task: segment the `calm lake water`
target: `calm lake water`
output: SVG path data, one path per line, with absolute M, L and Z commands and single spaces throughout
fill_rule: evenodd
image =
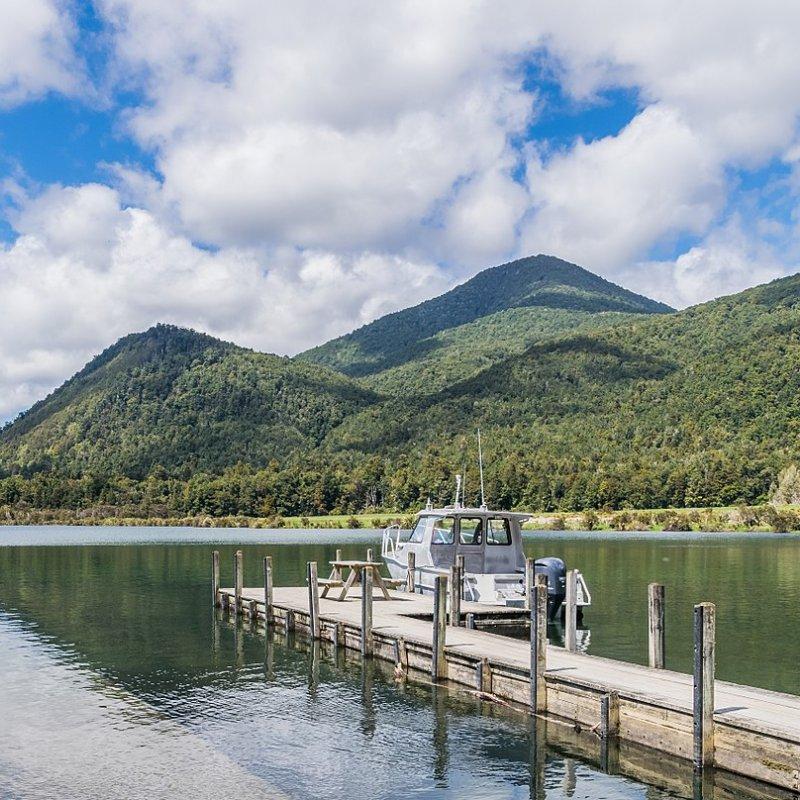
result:
M 397 685 L 379 665 L 310 654 L 307 642 L 266 638 L 218 617 L 209 606 L 210 552 L 221 550 L 224 583 L 230 583 L 233 552 L 243 542 L 247 585 L 259 585 L 261 556 L 274 556 L 277 584 L 301 584 L 307 560 L 325 563 L 339 546 L 351 557 L 380 542 L 375 532 L 160 529 L 48 527 L 0 529 L 0 797 L 5 798 L 298 798 L 563 798 L 662 798 L 682 795 L 606 773 L 565 746 L 545 745 L 524 716 L 483 703 L 466 694 L 416 685 Z M 800 537 L 790 535 L 604 534 L 544 533 L 525 537 L 529 555 L 557 555 L 584 572 L 594 597 L 581 639 L 588 652 L 644 663 L 646 659 L 646 586 L 655 579 L 667 585 L 667 666 L 687 671 L 691 668 L 691 611 L 693 603 L 709 599 L 718 605 L 718 676 L 722 678 L 800 694 Z

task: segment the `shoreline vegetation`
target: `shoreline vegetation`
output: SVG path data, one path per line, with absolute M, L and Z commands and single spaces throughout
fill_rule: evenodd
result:
M 660 532 L 664 531 L 731 532 L 785 532 L 800 531 L 800 505 L 763 504 L 755 506 L 739 506 L 708 508 L 625 510 L 588 510 L 580 512 L 534 512 L 531 519 L 524 525 L 525 530 L 575 531 L 591 531 L 595 530 Z M 405 512 L 380 512 L 343 515 L 251 517 L 198 515 L 188 516 L 126 516 L 117 509 L 102 507 L 78 510 L 64 509 L 36 509 L 0 506 L 0 525 L 65 525 L 277 529 L 374 529 L 396 524 L 409 529 L 415 513 Z

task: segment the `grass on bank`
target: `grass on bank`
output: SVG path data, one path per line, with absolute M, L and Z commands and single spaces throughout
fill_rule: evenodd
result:
M 578 531 L 598 530 L 637 531 L 689 531 L 778 532 L 800 531 L 800 505 L 767 505 L 708 508 L 631 510 L 536 513 L 524 526 L 526 530 Z M 0 510 L 0 524 L 15 525 L 45 525 L 52 524 L 75 525 L 166 526 L 179 526 L 215 528 L 374 529 L 398 523 L 406 529 L 412 525 L 415 514 L 386 512 L 349 515 L 247 517 L 243 516 L 212 517 L 208 516 L 165 517 L 129 516 L 110 513 L 108 508 L 79 510 L 36 510 L 2 506 Z

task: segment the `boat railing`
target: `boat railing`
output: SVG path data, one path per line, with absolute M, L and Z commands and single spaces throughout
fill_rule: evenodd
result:
M 582 573 L 578 570 L 577 577 L 577 596 L 576 598 L 578 606 L 590 606 L 592 603 L 592 598 L 585 580 Z
M 384 529 L 382 540 L 381 553 L 383 557 L 396 557 L 397 550 L 400 544 L 400 540 L 401 528 L 400 524 L 393 524 Z

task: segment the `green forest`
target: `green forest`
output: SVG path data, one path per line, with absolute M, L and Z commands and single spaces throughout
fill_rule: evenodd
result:
M 494 506 L 546 512 L 753 505 L 769 500 L 787 468 L 800 461 L 800 277 L 794 276 L 679 312 L 610 284 L 584 270 L 549 257 L 535 257 L 488 270 L 436 300 L 384 318 L 345 337 L 291 359 L 251 351 L 192 331 L 162 325 L 118 341 L 64 385 L 0 431 L 0 509 L 102 509 L 110 516 L 176 517 L 196 515 L 265 517 L 413 510 L 428 500 L 451 501 L 456 472 L 465 474 L 467 499 L 477 500 L 476 428 L 482 429 L 488 501 Z

